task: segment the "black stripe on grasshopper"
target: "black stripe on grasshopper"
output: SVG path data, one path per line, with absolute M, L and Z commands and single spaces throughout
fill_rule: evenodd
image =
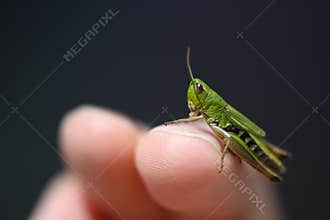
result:
M 224 130 L 228 132 L 231 132 L 237 135 L 241 140 L 245 142 L 248 147 L 253 151 L 259 160 L 272 169 L 276 172 L 278 173 L 282 173 L 281 172 L 277 164 L 267 156 L 260 147 L 254 140 L 248 132 L 244 130 L 239 128 L 232 125 L 230 125 L 224 128 Z

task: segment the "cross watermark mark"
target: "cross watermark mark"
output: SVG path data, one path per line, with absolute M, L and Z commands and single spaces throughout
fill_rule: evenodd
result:
M 235 32 L 237 33 L 236 38 L 239 39 L 244 39 L 244 32 Z
M 98 21 L 91 26 L 91 28 L 82 35 L 77 42 L 75 42 L 71 48 L 63 55 L 64 60 L 68 62 L 70 62 L 75 56 L 79 54 L 84 47 L 86 47 L 91 40 L 98 35 L 98 33 L 104 29 L 109 23 L 112 19 L 120 13 L 120 10 L 117 10 L 113 11 L 112 9 L 108 9 L 104 15 L 98 19 Z

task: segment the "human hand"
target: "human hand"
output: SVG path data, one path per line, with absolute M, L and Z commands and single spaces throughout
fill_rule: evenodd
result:
M 189 219 L 224 219 L 228 220 L 235 219 L 253 220 L 264 219 L 282 219 L 279 204 L 268 180 L 244 162 L 241 163 L 231 152 L 226 154 L 224 164 L 225 170 L 220 175 L 217 171 L 216 161 L 220 154 L 221 140 L 215 137 L 204 121 L 199 121 L 177 125 L 159 126 L 149 131 L 144 129 L 136 123 L 119 113 L 89 106 L 85 106 L 72 111 L 64 118 L 60 130 L 59 141 L 66 163 L 66 169 L 54 178 L 50 183 L 31 216 L 31 220 L 74 219 L 84 220 L 119 219 L 174 219 L 178 220 Z M 258 205 L 255 196 L 260 200 Z

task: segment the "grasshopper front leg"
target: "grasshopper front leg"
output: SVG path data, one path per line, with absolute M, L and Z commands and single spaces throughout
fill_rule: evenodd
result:
M 190 113 L 188 118 L 184 118 L 172 121 L 166 122 L 163 124 L 167 125 L 172 124 L 185 123 L 194 121 L 203 119 L 203 115 L 195 116 L 194 114 L 193 117 Z

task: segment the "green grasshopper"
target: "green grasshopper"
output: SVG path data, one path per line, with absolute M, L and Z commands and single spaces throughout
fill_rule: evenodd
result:
M 223 169 L 224 156 L 228 150 L 229 150 L 241 160 L 245 161 L 267 177 L 272 181 L 276 182 L 280 182 L 282 179 L 280 175 L 284 173 L 286 169 L 282 162 L 286 158 L 290 157 L 290 153 L 267 142 L 264 138 L 266 134 L 264 130 L 257 125 L 225 101 L 218 93 L 213 90 L 204 82 L 198 78 L 194 78 L 190 64 L 190 49 L 188 46 L 186 59 L 187 67 L 191 80 L 187 91 L 188 107 L 190 110 L 189 117 L 165 123 L 166 124 L 189 122 L 204 119 L 216 135 L 224 141 L 224 147 L 218 166 L 219 173 L 221 173 Z

